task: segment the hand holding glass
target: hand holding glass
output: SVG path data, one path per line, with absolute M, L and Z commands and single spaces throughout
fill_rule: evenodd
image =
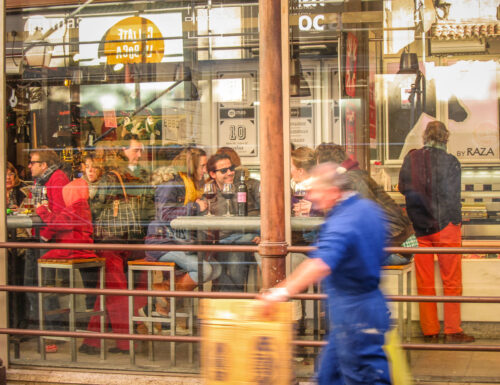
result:
M 212 216 L 211 210 L 211 206 L 210 205 L 212 200 L 215 198 L 216 194 L 215 190 L 214 185 L 213 183 L 206 183 L 204 186 L 204 195 L 207 200 L 208 205 L 207 216 Z
M 297 216 L 302 216 L 301 203 L 306 194 L 306 190 L 304 185 L 300 183 L 296 183 L 294 187 L 294 196 L 299 202 L 298 201 L 299 207 L 299 211 Z

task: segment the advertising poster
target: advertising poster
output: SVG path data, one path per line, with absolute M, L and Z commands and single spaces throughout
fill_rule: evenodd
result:
M 346 55 L 345 78 L 345 91 L 348 96 L 355 97 L 356 86 L 357 76 L 357 59 L 358 41 L 355 35 L 351 33 L 348 33 L 346 43 Z
M 226 71 L 217 73 L 217 78 L 212 81 L 212 94 L 213 100 L 217 102 L 217 147 L 231 147 L 242 157 L 258 157 L 258 125 L 257 106 L 254 104 L 257 98 L 256 91 L 256 82 L 257 74 L 251 71 L 245 72 L 239 72 Z
M 297 147 L 308 146 L 306 147 L 315 148 L 315 134 L 314 130 L 315 116 L 313 99 L 314 95 L 313 93 L 314 73 L 314 69 L 303 69 L 302 74 L 303 78 L 301 82 L 301 87 L 308 87 L 310 96 L 296 97 L 290 97 L 290 141 Z
M 303 101 L 292 98 L 290 100 L 290 141 L 297 147 L 308 146 L 306 147 L 314 148 L 314 122 L 313 105 L 311 101 L 305 101 L 308 103 L 301 103 Z
M 218 108 L 218 147 L 232 147 L 240 156 L 247 157 L 258 157 L 256 109 L 254 103 L 249 104 L 241 103 L 219 103 Z
M 499 158 L 499 141 L 498 120 L 499 112 L 498 108 L 497 81 L 498 64 L 493 61 L 484 62 L 476 61 L 460 61 L 453 64 L 439 67 L 427 66 L 426 73 L 429 82 L 436 87 L 427 87 L 427 100 L 443 100 L 447 105 L 448 116 L 447 127 L 450 132 L 447 150 L 461 161 L 494 160 Z M 436 119 L 435 112 L 428 108 L 421 115 L 416 117 L 416 122 L 404 139 L 404 144 L 398 159 L 402 159 L 412 149 L 421 147 L 423 133 L 428 122 Z

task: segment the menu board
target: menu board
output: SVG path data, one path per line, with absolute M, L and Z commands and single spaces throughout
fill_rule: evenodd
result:
M 226 71 L 218 73 L 216 78 L 213 82 L 212 87 L 213 99 L 217 101 L 217 119 L 218 117 L 217 144 L 218 147 L 228 147 L 232 148 L 242 157 L 258 157 L 258 121 L 256 101 L 257 97 L 256 92 L 256 88 L 257 77 L 255 71 L 241 72 L 236 72 Z
M 232 147 L 240 156 L 249 157 L 254 157 L 258 156 L 257 134 L 256 109 L 254 103 L 249 104 L 241 103 L 219 103 L 218 114 L 219 123 L 218 126 L 218 147 Z
M 315 132 L 314 128 L 315 120 L 314 105 L 313 101 L 314 97 L 314 90 L 313 86 L 314 78 L 314 70 L 303 68 L 302 73 L 303 79 L 304 81 L 301 87 L 308 87 L 310 91 L 310 96 L 296 97 L 290 97 L 290 141 L 297 147 L 308 146 L 306 147 L 315 148 Z

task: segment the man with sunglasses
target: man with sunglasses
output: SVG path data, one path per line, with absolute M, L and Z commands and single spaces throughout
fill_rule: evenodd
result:
M 235 252 L 226 252 L 217 254 L 217 259 L 221 264 L 223 268 L 222 273 L 217 282 L 214 281 L 212 287 L 214 291 L 244 291 L 250 263 L 254 263 L 252 257 L 249 253 Z M 229 183 L 234 183 L 236 168 L 227 154 L 220 153 L 214 155 L 208 160 L 207 169 L 212 180 L 210 183 L 215 183 L 216 196 L 214 200 L 211 204 L 211 213 L 215 215 L 221 216 L 226 213 L 226 200 L 222 194 L 223 185 Z M 242 244 L 259 243 L 258 235 L 252 233 L 244 234 L 236 232 L 229 232 L 225 231 L 214 235 L 220 244 Z M 256 199 L 248 199 L 249 204 L 248 211 L 249 215 L 259 215 L 259 210 L 256 204 L 252 204 Z M 236 194 L 230 201 L 230 211 L 233 215 L 236 211 L 237 205 Z M 258 191 L 253 191 L 249 188 L 248 194 L 258 194 Z
M 31 197 L 33 204 L 36 208 L 43 204 L 47 205 L 50 212 L 54 213 L 62 211 L 65 207 L 62 191 L 64 186 L 70 181 L 67 176 L 59 167 L 59 158 L 55 151 L 45 146 L 43 146 L 30 152 L 30 161 L 28 165 L 34 180 L 31 193 Z M 27 286 L 38 286 L 37 267 L 37 259 L 48 251 L 43 249 L 38 252 L 33 249 L 28 249 L 25 260 L 25 265 L 24 284 Z M 27 327 L 38 327 L 38 295 L 35 293 L 27 293 L 27 318 L 26 322 L 32 322 Z M 49 242 L 54 237 L 55 233 L 54 227 L 45 226 L 40 228 L 40 242 Z M 48 310 L 52 310 L 57 307 L 57 303 L 51 303 L 47 305 Z

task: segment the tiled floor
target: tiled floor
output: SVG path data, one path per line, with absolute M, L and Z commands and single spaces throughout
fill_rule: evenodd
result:
M 172 372 L 188 374 L 198 374 L 198 345 L 195 345 L 195 363 L 190 365 L 187 361 L 187 343 L 178 343 L 177 350 L 177 366 L 171 366 L 169 354 L 170 350 L 168 343 L 155 343 L 155 361 L 150 361 L 148 356 L 147 343 L 137 343 L 138 351 L 136 365 L 132 366 L 128 355 L 118 354 L 108 354 L 107 359 L 102 362 L 98 356 L 91 356 L 84 354 L 78 354 L 77 363 L 69 363 L 69 343 L 59 345 L 59 352 L 47 354 L 47 361 L 41 361 L 37 349 L 38 344 L 36 339 L 21 343 L 21 354 L 19 359 L 10 358 L 13 364 L 26 365 L 81 368 L 96 369 L 112 369 L 120 371 L 131 371 Z M 442 383 L 478 384 L 483 383 L 500 383 L 500 352 L 426 351 L 410 351 L 410 367 L 416 383 L 421 384 L 431 383 L 435 385 Z M 312 355 L 306 355 L 305 359 L 295 359 L 296 375 L 306 381 L 311 378 L 314 372 L 315 361 Z M 477 344 L 500 344 L 500 340 L 477 340 Z M 113 341 L 107 341 L 108 347 L 114 346 Z M 421 343 L 416 338 L 413 343 Z
M 447 381 L 477 383 L 500 383 L 500 352 L 462 352 L 440 351 L 413 351 L 411 354 L 411 368 L 413 376 L 418 380 L 425 381 Z M 500 341 L 495 342 L 500 344 Z

